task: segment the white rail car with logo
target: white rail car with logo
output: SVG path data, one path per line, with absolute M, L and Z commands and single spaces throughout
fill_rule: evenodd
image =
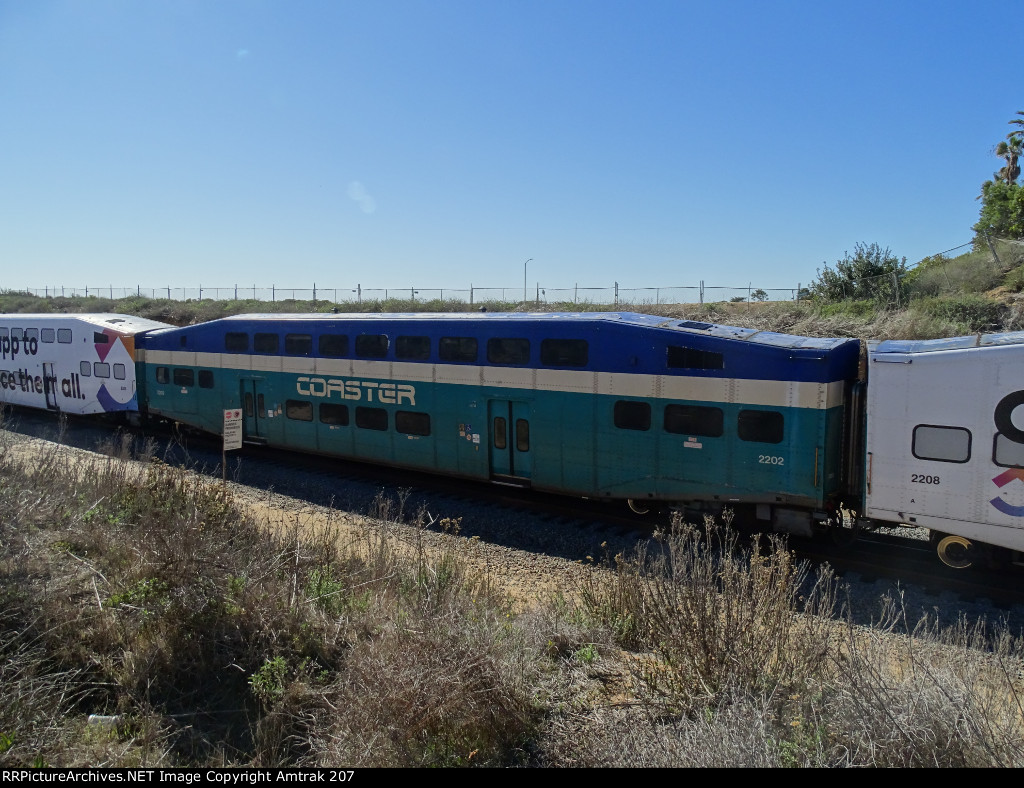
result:
M 142 331 L 171 327 L 164 323 L 136 317 L 114 314 L 11 314 L 0 316 L 0 402 L 79 415 L 122 413 L 131 416 L 139 412 L 135 359 L 135 335 Z
M 930 529 L 940 558 L 951 567 L 973 564 L 983 544 L 1024 552 L 1024 332 L 934 340 L 869 343 L 864 516 L 874 521 L 898 522 Z

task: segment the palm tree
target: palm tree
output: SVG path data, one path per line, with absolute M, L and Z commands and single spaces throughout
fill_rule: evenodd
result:
M 1024 138 L 1011 133 L 1005 141 L 1000 141 L 995 150 L 995 154 L 1006 161 L 1006 165 L 994 174 L 994 180 L 1003 181 L 1008 184 L 1015 184 L 1021 170 L 1018 161 L 1020 157 L 1024 152 Z M 1024 125 L 1024 120 L 1021 120 L 1022 125 Z
M 1018 126 L 1018 129 L 1007 135 L 1008 140 L 1015 136 L 1021 136 L 1022 132 L 1024 132 L 1024 117 L 1015 119 L 1008 122 L 1009 124 Z M 1024 111 L 1017 111 L 1016 115 L 1024 116 Z

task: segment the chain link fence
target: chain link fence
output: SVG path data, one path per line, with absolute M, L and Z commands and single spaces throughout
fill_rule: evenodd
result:
M 555 288 L 536 285 L 525 290 L 521 287 L 418 288 L 365 288 L 360 285 L 350 288 L 309 287 L 301 288 L 249 285 L 234 285 L 226 287 L 128 287 L 111 285 L 88 287 L 47 286 L 19 291 L 42 297 L 91 297 L 115 299 L 138 297 L 184 301 L 209 300 L 248 300 L 272 302 L 292 300 L 338 303 L 361 303 L 367 301 L 458 301 L 472 305 L 491 302 L 512 303 L 650 305 L 683 303 L 777 301 L 795 300 L 807 296 L 800 284 L 792 288 L 763 288 L 751 286 L 707 286 L 701 282 L 692 286 L 624 288 L 617 283 L 610 287 L 587 287 Z

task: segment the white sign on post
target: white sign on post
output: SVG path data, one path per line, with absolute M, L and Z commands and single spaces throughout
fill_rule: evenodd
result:
M 242 449 L 243 429 L 242 413 L 241 409 L 229 409 L 224 411 L 223 436 L 223 451 Z

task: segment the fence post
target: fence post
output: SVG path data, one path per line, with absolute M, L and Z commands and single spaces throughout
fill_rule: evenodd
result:
M 574 304 L 578 303 L 578 282 L 574 284 Z
M 234 288 L 234 300 L 236 300 L 237 302 L 238 296 L 237 292 L 238 290 L 237 282 Z
M 699 302 L 702 306 L 704 302 L 704 281 L 700 279 L 699 290 Z
M 469 291 L 470 295 L 469 302 L 470 306 L 473 306 L 474 302 L 474 289 L 472 283 Z
M 616 281 L 614 284 L 614 304 L 617 308 L 619 301 L 619 283 Z
M 272 302 L 276 302 L 276 285 L 272 285 Z

